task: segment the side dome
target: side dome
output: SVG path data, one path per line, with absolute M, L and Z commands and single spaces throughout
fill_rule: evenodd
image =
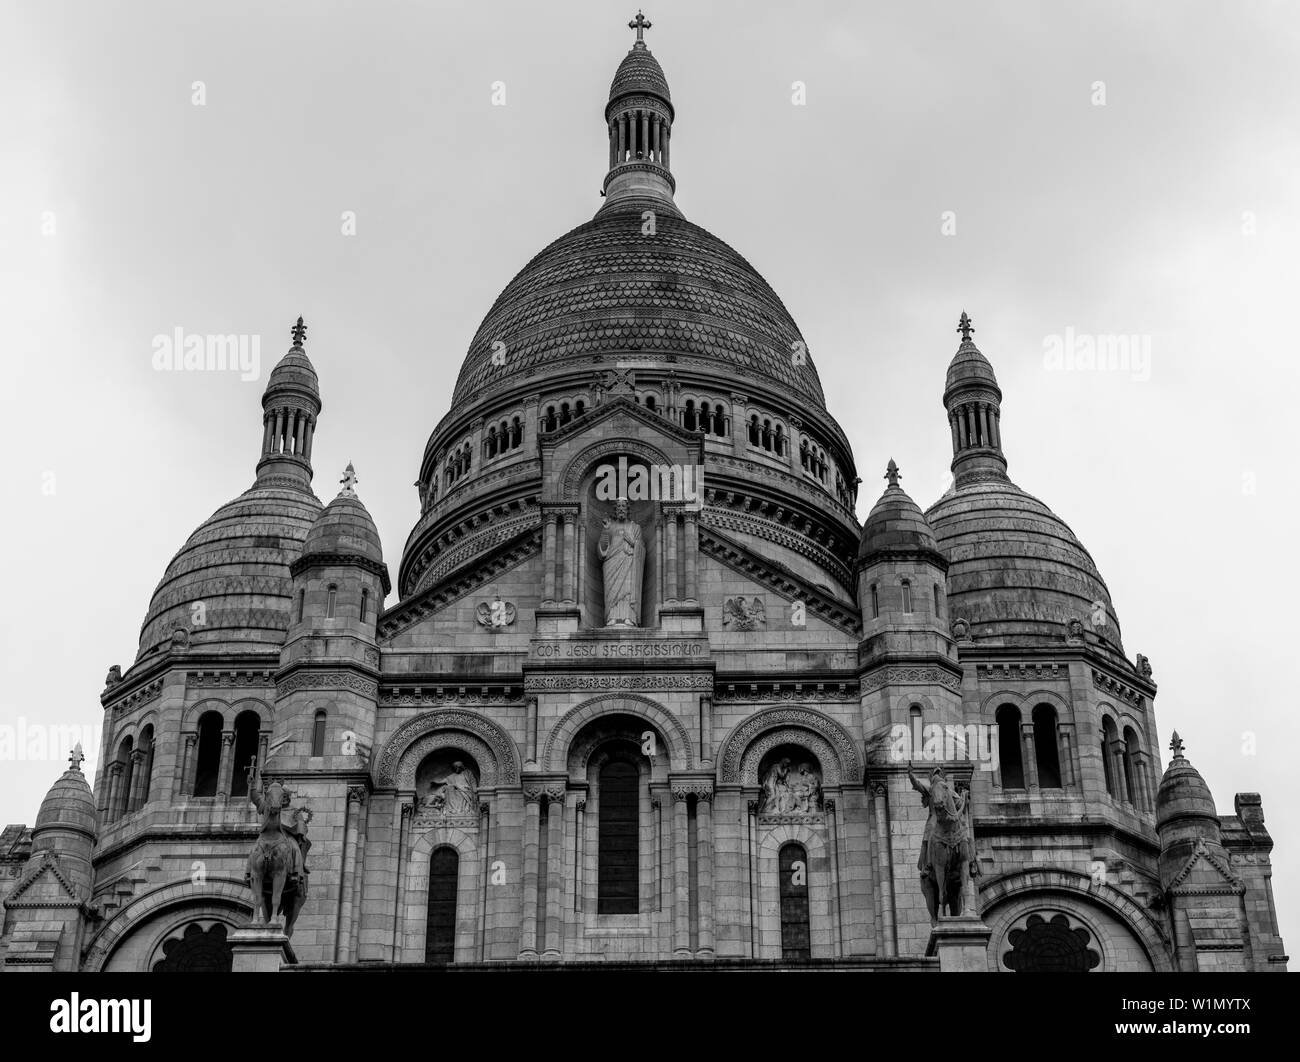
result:
M 77 766 L 72 766 L 55 781 L 42 801 L 32 831 L 32 846 L 34 851 L 59 848 L 53 841 L 52 832 L 66 831 L 84 835 L 92 844 L 96 834 L 97 813 L 91 788 L 85 776 Z
M 645 94 L 658 96 L 667 102 L 671 102 L 668 82 L 660 64 L 648 49 L 635 47 L 630 50 L 617 69 L 610 87 L 609 102 L 612 103 L 621 97 L 633 94 Z
M 858 565 L 862 567 L 877 559 L 905 555 L 929 555 L 941 563 L 945 562 L 929 523 L 919 507 L 898 483 L 898 469 L 892 458 L 888 465 L 890 484 L 870 512 L 863 526 L 857 555 Z
M 137 662 L 170 647 L 176 627 L 186 629 L 189 648 L 219 651 L 280 647 L 288 630 L 292 595 L 289 566 L 299 557 L 308 533 L 321 510 L 321 503 L 311 492 L 289 487 L 258 484 L 221 507 L 197 529 L 171 561 L 155 591 L 141 631 Z
M 375 523 L 358 496 L 348 486 L 323 509 L 310 528 L 302 549 L 302 556 L 359 556 L 379 564 L 383 563 L 381 542 Z M 347 470 L 348 477 L 355 477 L 350 463 Z
M 926 513 L 940 549 L 948 559 L 948 599 L 951 616 L 967 620 L 976 638 L 1015 645 L 1059 644 L 1070 621 L 1078 620 L 1122 656 L 1119 624 L 1107 588 L 1090 554 L 1064 521 L 1045 504 L 1006 479 L 967 483 L 941 497 Z M 1093 621 L 1099 607 L 1105 618 L 1104 625 Z
M 1156 797 L 1156 827 L 1169 826 L 1180 820 L 1202 820 L 1212 824 L 1212 832 L 1217 838 L 1220 822 L 1211 790 L 1199 772 L 1184 755 L 1183 744 L 1176 730 L 1172 735 L 1171 747 L 1175 753 L 1160 782 Z
M 694 363 L 734 378 L 761 378 L 825 411 L 824 392 L 810 356 L 792 357 L 792 351 L 807 352 L 802 335 L 779 297 L 749 262 L 727 244 L 695 224 L 665 211 L 658 213 L 654 235 L 645 235 L 640 211 L 605 210 L 544 248 L 507 285 L 481 323 L 462 366 L 452 400 L 453 408 L 476 400 L 485 390 L 565 368 L 588 367 L 601 357 L 673 357 L 679 369 Z M 509 352 L 506 372 L 498 364 L 501 342 Z
M 267 390 L 278 390 L 286 388 L 296 388 L 319 397 L 319 381 L 314 368 L 304 351 L 298 348 L 293 348 L 275 366 L 268 378 Z

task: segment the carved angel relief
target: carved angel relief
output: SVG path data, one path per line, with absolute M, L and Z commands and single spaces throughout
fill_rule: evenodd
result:
M 762 598 L 754 597 L 747 603 L 743 596 L 725 600 L 723 611 L 723 623 L 725 627 L 740 631 L 751 631 L 766 625 L 765 609 Z
M 511 625 L 515 622 L 517 611 L 516 606 L 512 603 L 502 600 L 498 593 L 492 602 L 481 602 L 476 609 L 476 619 L 479 624 L 492 630 L 501 630 Z

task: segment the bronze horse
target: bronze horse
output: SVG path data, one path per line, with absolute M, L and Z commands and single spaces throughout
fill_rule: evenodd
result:
M 292 810 L 288 827 L 282 821 L 282 813 L 290 803 L 290 795 L 281 783 L 274 781 L 263 788 L 260 775 L 255 764 L 250 770 L 249 798 L 262 817 L 262 828 L 247 864 L 246 881 L 252 889 L 254 912 L 250 925 L 276 925 L 283 914 L 285 936 L 291 935 L 298 914 L 306 898 L 307 889 L 306 852 L 310 845 L 305 835 L 310 813 L 301 808 Z
M 979 870 L 974 857 L 966 815 L 969 794 L 956 793 L 940 766 L 932 770 L 928 784 L 918 781 L 909 764 L 908 775 L 912 785 L 922 796 L 922 801 L 929 811 L 917 864 L 921 879 L 921 886 L 933 924 L 937 922 L 941 911 L 954 916 L 962 914 L 963 893 L 967 875 L 978 876 Z

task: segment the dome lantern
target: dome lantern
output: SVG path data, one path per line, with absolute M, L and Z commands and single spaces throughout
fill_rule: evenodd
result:
M 676 213 L 673 198 L 675 183 L 670 170 L 670 140 L 674 113 L 667 82 L 661 67 L 645 44 L 644 34 L 653 24 L 639 11 L 628 27 L 636 31 L 636 41 L 616 70 L 605 112 L 609 141 L 609 166 L 602 190 L 607 204 L 644 201 L 647 209 L 668 209 Z
M 301 315 L 291 330 L 293 345 L 271 372 L 262 400 L 264 414 L 261 456 L 257 465 L 258 482 L 275 482 L 279 485 L 296 485 L 309 490 L 312 477 L 310 460 L 315 427 L 321 406 L 317 375 L 304 350 L 306 326 Z
M 958 485 L 977 479 L 998 478 L 1005 479 L 1006 460 L 1001 447 L 1000 416 L 1001 393 L 992 366 L 976 346 L 971 336 L 975 328 L 967 313 L 963 310 L 957 330 L 962 335 L 962 341 L 948 369 L 943 401 L 948 412 L 954 454 L 951 468 Z

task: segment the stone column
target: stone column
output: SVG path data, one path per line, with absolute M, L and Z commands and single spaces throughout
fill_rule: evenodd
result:
M 649 112 L 644 110 L 640 112 L 640 129 L 641 127 L 640 142 L 643 157 L 649 159 Z
M 526 699 L 526 763 L 536 764 L 538 732 L 538 697 L 529 695 Z
M 304 456 L 307 461 L 311 461 L 312 451 L 312 445 L 314 437 L 314 420 L 309 419 L 307 424 L 305 436 L 305 449 Z
M 889 817 L 888 785 L 885 779 L 873 779 L 869 787 L 872 798 L 876 835 L 875 849 L 877 858 L 876 877 L 879 887 L 879 902 L 882 949 L 885 957 L 896 957 L 897 951 L 895 902 Z
M 525 808 L 523 856 L 523 907 L 520 938 L 520 960 L 538 960 L 537 940 L 538 872 L 541 788 L 528 788 L 524 790 Z
M 273 435 L 274 417 L 269 414 L 264 414 L 264 434 L 262 446 L 262 454 L 270 453 L 270 446 Z
M 618 125 L 618 153 L 617 158 L 619 163 L 623 162 L 626 156 L 626 114 L 618 116 L 616 121 Z
M 543 961 L 559 961 L 561 957 L 561 939 L 564 855 L 563 844 L 563 829 L 565 814 L 565 790 L 563 786 L 547 789 L 548 818 L 546 863 L 547 885 L 545 912 L 545 933 Z
M 543 556 L 543 604 L 554 603 L 555 599 L 556 539 L 556 527 L 557 513 L 548 510 L 544 515 Z
M 398 842 L 396 849 L 396 881 L 392 949 L 391 958 L 394 963 L 402 962 L 404 957 L 404 933 L 407 879 L 409 871 L 408 849 L 410 841 L 414 804 L 412 800 L 403 800 L 400 805 L 399 816 Z
M 657 162 L 660 160 L 660 132 L 661 120 L 659 114 L 652 114 L 651 127 L 651 158 Z
M 106 820 L 115 821 L 119 817 L 117 809 L 122 781 L 121 777 L 125 764 L 121 761 L 114 761 L 109 765 L 106 807 Z
M 1023 771 L 1025 778 L 1025 787 L 1028 792 L 1037 792 L 1039 788 L 1036 751 L 1034 736 L 1034 726 L 1032 722 L 1021 722 L 1021 746 Z
M 694 511 L 688 510 L 683 513 L 685 542 L 685 596 L 688 601 L 694 602 L 698 601 L 697 576 L 698 532 L 697 527 L 697 515 Z
M 698 885 L 698 947 L 696 953 L 697 958 L 710 959 L 714 957 L 713 906 L 713 840 L 712 811 L 713 791 L 710 789 L 697 795 Z
M 580 521 L 576 513 L 574 518 L 577 523 L 577 537 L 576 552 L 574 560 L 576 578 L 575 597 L 575 604 L 581 609 L 585 604 L 586 572 L 587 551 L 586 546 L 586 524 Z
M 235 734 L 233 730 L 223 730 L 221 736 L 222 743 L 218 774 L 218 779 L 216 796 L 220 799 L 229 799 L 231 792 L 234 763 L 233 748 Z
M 281 452 L 283 448 L 282 444 L 285 419 L 285 409 L 277 409 L 275 412 L 275 424 L 273 436 L 272 452 L 277 453 Z
M 957 418 L 955 414 L 950 413 L 948 418 L 952 435 L 952 443 L 954 454 L 960 449 L 960 435 Z
M 1128 802 L 1127 772 L 1124 760 L 1125 744 L 1122 738 L 1117 737 L 1110 742 L 1110 754 L 1112 758 L 1112 776 L 1115 782 L 1116 792 L 1113 796 L 1122 803 Z
M 337 938 L 335 944 L 335 962 L 349 962 L 354 914 L 354 899 L 357 884 L 356 877 L 358 825 L 363 808 L 366 791 L 362 785 L 348 786 L 345 825 L 344 842 L 341 855 L 340 884 L 340 901 Z
M 1075 766 L 1074 743 L 1074 725 L 1070 723 L 1057 723 L 1058 748 L 1058 754 L 1061 764 L 1062 786 L 1066 788 L 1074 788 L 1077 783 L 1078 774 Z
M 575 541 L 575 513 L 565 511 L 562 515 L 562 526 L 563 530 L 561 566 L 562 576 L 562 601 L 567 602 L 572 602 L 576 600 L 574 565 Z
M 661 136 L 663 148 L 663 165 L 666 169 L 670 167 L 670 152 L 671 130 L 671 123 L 665 123 Z
M 615 120 L 611 120 L 608 124 L 609 144 L 609 168 L 611 169 L 615 166 L 617 146 Z
M 699 703 L 700 720 L 699 725 L 700 759 L 703 764 L 713 764 L 712 746 L 713 737 L 712 732 L 712 698 L 710 694 L 701 694 Z
M 131 791 L 127 796 L 126 808 L 127 814 L 136 811 L 142 803 L 146 777 L 144 767 L 147 759 L 146 750 L 137 747 L 131 754 L 132 767 L 131 776 Z
M 682 788 L 675 788 L 672 793 L 674 800 L 673 815 L 674 871 L 674 958 L 690 959 L 689 934 L 689 868 L 687 792 Z
M 295 418 L 295 453 L 301 456 L 304 452 L 305 446 L 305 436 L 307 417 L 305 411 L 297 411 Z
M 663 526 L 666 534 L 666 602 L 675 604 L 678 600 L 678 583 L 677 514 L 675 510 L 665 509 Z
M 177 782 L 177 796 L 190 797 L 193 793 L 193 771 L 195 767 L 194 749 L 197 741 L 198 733 L 186 733 L 183 738 L 183 750 Z
M 991 410 L 990 422 L 993 438 L 993 446 L 1000 449 L 1001 444 L 1000 433 L 1000 410 L 995 407 Z

